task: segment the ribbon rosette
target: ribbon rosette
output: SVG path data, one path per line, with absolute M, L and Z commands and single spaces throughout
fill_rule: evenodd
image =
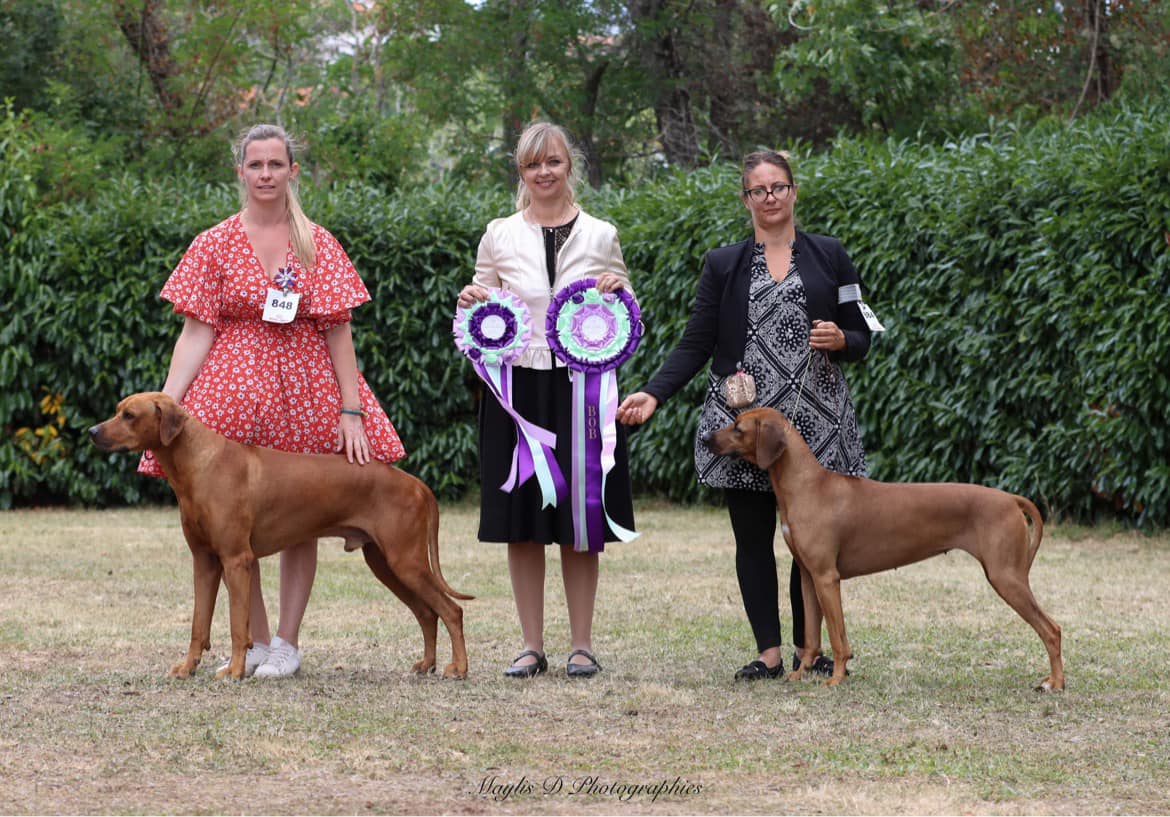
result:
M 504 290 L 490 289 L 488 300 L 457 309 L 453 324 L 455 344 L 472 363 L 475 370 L 517 425 L 517 441 L 513 452 L 511 472 L 500 488 L 508 493 L 535 475 L 542 491 L 543 507 L 554 506 L 566 495 L 567 487 L 553 454 L 556 443 L 555 434 L 524 419 L 512 405 L 513 397 L 511 370 L 513 362 L 524 352 L 531 335 L 531 315 L 524 302 Z
M 276 287 L 286 294 L 296 287 L 297 280 L 297 274 L 295 270 L 291 268 L 279 268 L 274 280 Z
M 639 535 L 613 522 L 603 506 L 607 474 L 614 468 L 617 437 L 616 420 L 618 393 L 616 370 L 633 353 L 641 338 L 642 327 L 639 308 L 631 295 L 624 290 L 603 294 L 595 288 L 596 279 L 583 279 L 565 287 L 554 296 L 547 313 L 546 332 L 550 349 L 568 366 L 573 386 L 573 414 L 572 467 L 570 491 L 573 511 L 575 550 L 597 552 L 603 551 L 606 524 L 620 541 L 627 542 Z

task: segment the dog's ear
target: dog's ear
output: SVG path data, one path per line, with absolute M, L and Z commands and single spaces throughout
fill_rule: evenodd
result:
M 780 457 L 786 448 L 786 437 L 782 428 L 776 423 L 762 421 L 757 424 L 756 445 L 756 466 L 767 471 Z
M 169 446 L 180 433 L 187 418 L 186 412 L 174 400 L 167 400 L 156 403 L 156 411 L 159 416 L 159 426 L 160 440 L 163 446 Z

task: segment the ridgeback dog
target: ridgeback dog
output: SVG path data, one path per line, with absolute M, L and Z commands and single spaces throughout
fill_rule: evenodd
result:
M 820 654 L 822 613 L 827 626 L 836 667 L 827 684 L 838 685 L 845 678 L 850 649 L 845 630 L 839 581 L 896 568 L 955 549 L 965 550 L 980 562 L 991 586 L 1037 632 L 1047 649 L 1051 674 L 1037 685 L 1037 691 L 1063 690 L 1065 681 L 1061 653 L 1061 629 L 1037 604 L 1027 578 L 1044 531 L 1039 511 L 1028 499 L 988 487 L 955 483 L 886 483 L 834 473 L 822 467 L 795 427 L 777 409 L 759 408 L 742 412 L 734 424 L 707 435 L 703 442 L 715 454 L 739 456 L 769 472 L 782 523 L 781 530 L 800 571 L 805 620 L 804 646 L 799 668 L 786 677 L 796 681 Z
M 312 537 L 341 537 L 348 552 L 360 547 L 371 572 L 408 606 L 422 627 L 425 656 L 411 667 L 417 673 L 433 672 L 436 662 L 437 619 L 442 619 L 452 641 L 452 662 L 445 667 L 443 677 L 464 678 L 469 670 L 460 607 L 451 598 L 473 599 L 452 589 L 441 574 L 438 550 L 438 503 L 426 484 L 401 470 L 378 461 L 356 466 L 341 455 L 288 453 L 234 442 L 209 429 L 164 393 L 142 393 L 121 400 L 113 417 L 89 429 L 93 442 L 106 452 L 153 451 L 177 496 L 184 535 L 193 556 L 195 597 L 190 646 L 184 660 L 170 669 L 170 677 L 189 678 L 210 646 L 210 626 L 221 576 L 228 590 L 232 649 L 229 664 L 218 676 L 243 677 L 246 651 L 251 645 L 249 621 L 252 564 L 255 560 Z

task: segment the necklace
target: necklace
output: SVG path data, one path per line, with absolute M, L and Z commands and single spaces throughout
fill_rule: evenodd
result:
M 571 219 L 576 209 L 575 205 L 571 203 L 559 210 L 556 218 L 544 219 L 538 217 L 533 211 L 531 204 L 527 209 L 525 214 L 528 221 L 545 229 L 551 229 L 562 226 Z

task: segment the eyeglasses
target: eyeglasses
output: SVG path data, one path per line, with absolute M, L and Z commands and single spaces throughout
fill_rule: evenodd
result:
M 755 203 L 764 203 L 770 195 L 780 202 L 788 197 L 791 192 L 796 186 L 795 184 L 777 183 L 768 188 L 762 186 L 742 191 L 743 194 L 750 197 Z

